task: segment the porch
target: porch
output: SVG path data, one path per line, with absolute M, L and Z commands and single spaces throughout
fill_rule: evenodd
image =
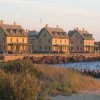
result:
M 60 53 L 69 52 L 69 50 L 68 45 L 56 44 L 54 45 L 53 46 L 52 52 Z
M 85 45 L 84 48 L 84 52 L 91 53 L 95 52 L 94 51 L 94 45 Z

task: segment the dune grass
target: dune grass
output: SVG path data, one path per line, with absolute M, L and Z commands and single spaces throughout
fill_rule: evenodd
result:
M 14 61 L 10 61 L 5 63 L 1 63 L 0 65 L 0 69 L 1 69 L 0 73 L 5 73 L 0 76 L 2 80 L 2 77 L 6 77 L 4 79 L 9 81 L 6 82 L 10 83 L 9 82 L 14 84 L 15 87 L 13 87 L 14 86 L 10 84 L 8 85 L 7 84 L 1 85 L 3 84 L 1 80 L 0 83 L 0 88 L 3 87 L 2 89 L 6 91 L 5 87 L 4 89 L 4 85 L 5 85 L 12 87 L 13 90 L 14 91 L 15 91 L 17 87 L 17 90 L 19 91 L 16 96 L 20 98 L 20 94 L 25 93 L 27 92 L 22 92 L 19 90 L 18 89 L 19 88 L 18 84 L 21 83 L 20 88 L 21 89 L 25 91 L 29 90 L 28 91 L 27 93 L 32 93 L 36 92 L 36 93 L 32 99 L 35 98 L 37 98 L 33 100 L 45 100 L 45 96 L 48 95 L 55 95 L 60 94 L 65 95 L 69 95 L 73 93 L 76 93 L 81 90 L 96 89 L 100 88 L 100 81 L 92 78 L 93 77 L 85 76 L 83 75 L 78 72 L 73 71 L 65 68 L 50 66 L 46 65 L 42 65 L 34 64 L 30 61 L 24 60 L 18 60 Z M 26 97 L 23 99 L 24 100 L 31 100 L 32 95 L 25 94 L 25 96 L 29 95 L 28 96 L 29 99 L 25 99 Z M 36 91 L 34 91 L 36 87 L 37 88 L 39 89 Z M 8 79 L 7 77 L 8 75 L 9 77 Z M 13 93 L 17 93 L 15 92 L 13 92 Z M 24 83 L 26 82 L 27 84 Z M 32 85 L 33 83 L 33 87 Z M 31 89 L 30 87 L 31 85 Z M 26 86 L 26 90 L 25 88 Z M 5 100 L 7 100 L 6 98 Z

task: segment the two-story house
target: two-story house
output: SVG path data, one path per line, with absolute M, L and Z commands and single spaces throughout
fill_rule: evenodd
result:
M 78 28 L 76 29 L 75 29 L 71 31 L 68 32 L 68 35 L 70 39 L 70 52 L 81 53 L 86 53 L 84 52 L 90 53 L 94 52 L 94 41 L 93 34 L 91 34 L 83 28 L 83 30 L 79 30 Z
M 12 53 L 20 53 L 28 51 L 27 50 L 27 41 L 28 37 L 27 39 L 27 34 L 23 28 L 19 25 L 18 24 L 17 26 L 15 21 L 13 25 L 5 24 L 4 23 L 1 19 L 0 24 L 0 50 L 1 52 Z
M 54 53 L 61 52 L 69 52 L 68 45 L 69 47 L 69 38 L 67 34 L 63 29 L 58 27 L 58 24 L 56 28 L 48 27 L 47 23 L 46 26 L 40 30 L 40 31 L 38 35 L 38 48 L 37 46 L 38 52 L 50 52 Z

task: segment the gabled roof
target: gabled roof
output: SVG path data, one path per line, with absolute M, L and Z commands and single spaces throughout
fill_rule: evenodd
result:
M 56 38 L 68 38 L 68 36 L 66 32 L 61 28 L 55 28 L 49 27 L 45 27 L 41 29 L 38 35 L 38 36 L 44 31 L 42 30 L 46 30 L 51 36 L 51 37 Z
M 2 29 L 5 34 L 5 35 L 10 36 L 27 36 L 27 34 L 23 28 L 19 25 L 14 25 L 4 24 L 0 24 L 0 28 Z
M 94 34 L 90 34 L 88 31 L 82 30 L 77 30 L 79 29 L 71 31 L 68 32 L 68 36 L 70 37 L 77 32 L 84 38 L 82 39 L 87 39 L 94 40 L 93 35 Z

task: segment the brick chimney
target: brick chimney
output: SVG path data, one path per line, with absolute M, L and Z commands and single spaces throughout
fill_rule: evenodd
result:
M 28 33 L 28 29 L 26 29 L 26 33 Z
M 14 27 L 16 24 L 16 22 L 14 22 Z
M 47 29 L 48 25 L 47 23 L 45 27 L 46 27 Z
M 4 21 L 2 20 L 1 19 L 0 24 L 4 24 Z
M 56 27 L 57 28 L 59 28 L 58 24 Z
M 75 29 L 78 30 L 78 27 Z

